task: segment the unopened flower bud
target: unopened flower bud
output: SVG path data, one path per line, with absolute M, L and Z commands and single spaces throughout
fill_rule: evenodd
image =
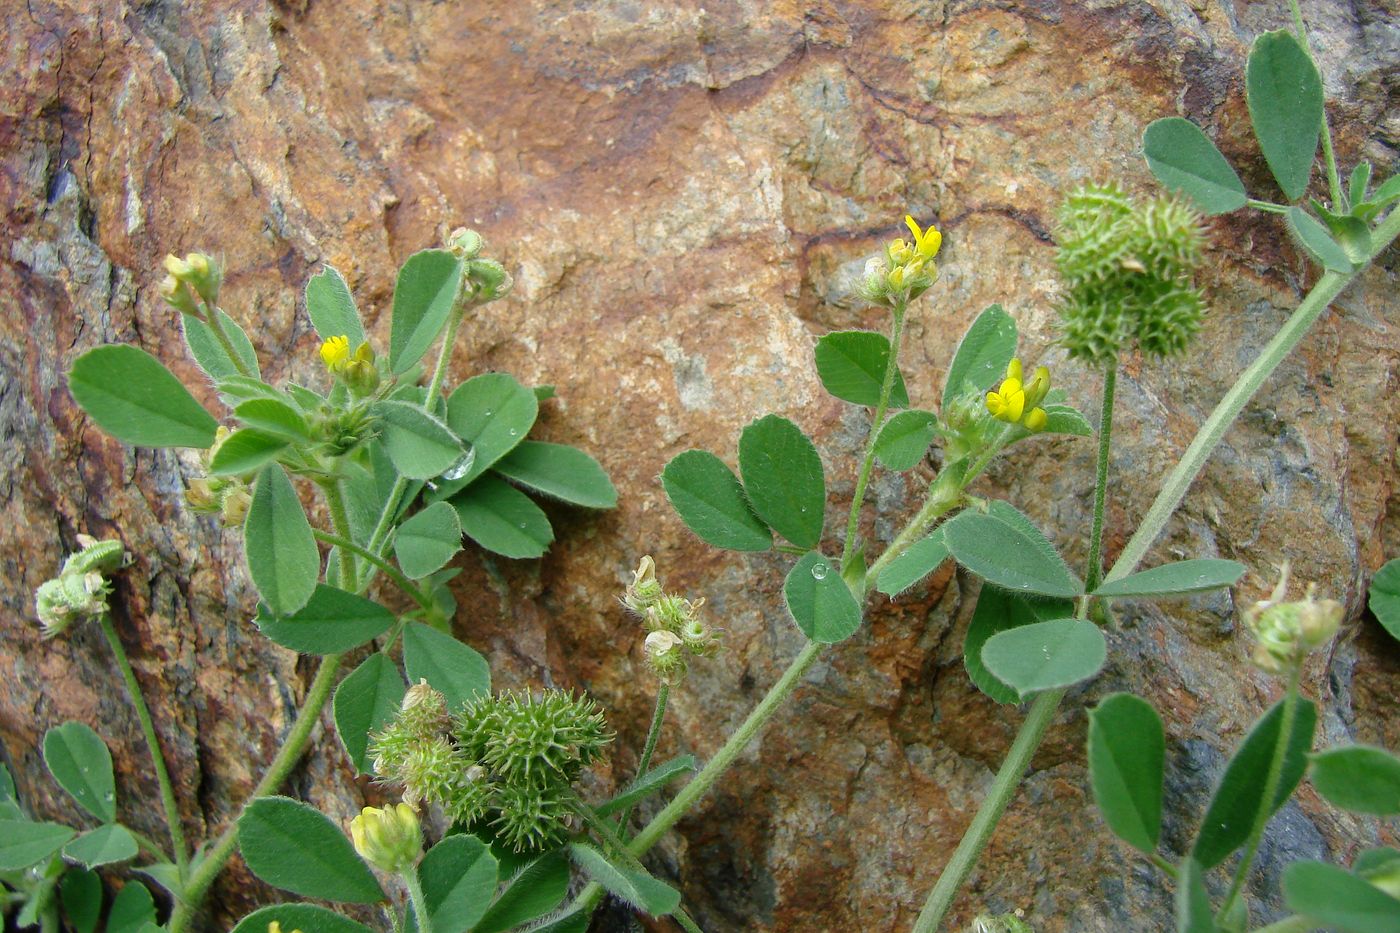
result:
M 863 278 L 858 290 L 860 295 L 872 304 L 883 305 L 887 304 L 889 293 L 887 278 L 889 267 L 885 259 L 877 256 L 869 259 L 865 266 Z
M 625 590 L 622 601 L 629 609 L 643 615 L 664 595 L 662 586 L 655 576 L 655 563 L 650 555 L 642 557 L 632 582 Z
M 219 511 L 221 523 L 228 528 L 240 527 L 244 524 L 252 499 L 251 493 L 246 483 L 239 481 L 229 485 L 223 495 Z
M 188 263 L 173 254 L 167 254 L 163 261 L 163 266 L 169 275 L 179 281 L 183 281 L 188 279 L 191 271 Z
M 447 248 L 462 259 L 469 260 L 477 258 L 485 245 L 485 241 L 476 231 L 466 228 L 457 228 L 448 235 L 446 243 Z
M 476 288 L 475 301 L 483 303 L 503 297 L 509 293 L 513 286 L 513 279 L 503 266 L 498 261 L 487 259 L 473 259 L 468 263 L 467 272 L 471 282 Z
M 188 506 L 196 512 L 211 513 L 218 513 L 222 508 L 220 498 L 213 489 L 209 478 L 198 478 L 190 481 L 185 493 L 185 499 Z
M 1268 599 L 1258 602 L 1244 613 L 1245 626 L 1255 635 L 1257 642 L 1251 656 L 1256 665 L 1270 673 L 1281 673 L 1300 663 L 1306 654 L 1327 644 L 1336 633 L 1343 615 L 1343 607 L 1334 600 L 1316 600 L 1316 584 L 1309 584 L 1303 601 L 1284 602 L 1288 587 L 1289 567 L 1285 562 L 1278 584 Z
M 380 375 L 375 362 L 375 354 L 367 342 L 362 342 L 352 355 L 342 364 L 340 375 L 355 396 L 362 398 L 372 394 L 380 385 Z
M 691 618 L 681 627 L 680 636 L 684 645 L 689 652 L 700 657 L 711 657 L 719 651 L 720 643 L 717 634 L 698 618 Z
M 167 275 L 162 281 L 159 287 L 159 294 L 164 302 L 184 314 L 199 315 L 198 305 L 193 295 L 185 284 L 172 275 Z
M 411 806 L 403 802 L 383 809 L 367 807 L 351 822 L 351 836 L 357 854 L 385 872 L 399 873 L 412 868 L 422 851 L 422 834 L 419 818 Z

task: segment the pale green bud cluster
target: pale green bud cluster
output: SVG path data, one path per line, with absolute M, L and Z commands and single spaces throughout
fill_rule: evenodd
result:
M 643 556 L 631 584 L 627 587 L 620 601 L 640 617 L 648 633 L 643 644 L 644 655 L 649 666 L 662 682 L 672 686 L 678 684 L 685 678 L 691 657 L 712 657 L 721 649 L 719 634 L 704 622 L 700 615 L 705 599 L 692 600 L 667 594 L 655 575 L 655 565 L 651 556 Z
M 202 460 L 206 475 L 190 480 L 185 495 L 186 503 L 194 511 L 207 514 L 217 514 L 225 527 L 238 527 L 242 525 L 251 502 L 250 475 L 227 476 L 207 474 L 214 456 L 231 433 L 227 427 L 219 426 L 216 431 L 214 444 L 203 454 Z
M 1325 646 L 1338 630 L 1343 614 L 1343 607 L 1334 600 L 1317 600 L 1315 596 L 1316 584 L 1308 584 L 1305 598 L 1301 601 L 1285 602 L 1290 568 L 1285 564 L 1281 572 L 1280 579 L 1269 599 L 1258 602 L 1244 613 L 1245 625 L 1257 639 L 1251 658 L 1252 662 L 1261 669 L 1274 674 L 1284 673 L 1296 667 L 1308 653 Z
M 458 227 L 447 236 L 445 247 L 464 261 L 465 275 L 463 286 L 465 297 L 474 304 L 483 304 L 506 296 L 513 289 L 513 279 L 500 262 L 479 256 L 486 245 L 484 238 L 474 230 Z
M 968 933 L 1034 933 L 1033 928 L 1022 919 L 1021 911 L 1014 913 L 995 916 L 987 915 L 981 915 L 975 918 L 968 929 Z
M 183 260 L 171 254 L 164 257 L 163 266 L 167 274 L 159 286 L 159 293 L 165 302 L 182 313 L 201 316 L 199 305 L 202 300 L 210 310 L 216 306 L 223 275 L 222 266 L 213 258 L 201 253 L 190 253 Z
M 1066 288 L 1059 307 L 1061 340 L 1072 357 L 1093 365 L 1104 365 L 1115 359 L 1128 341 L 1134 339 L 1145 353 L 1171 357 L 1184 351 L 1200 328 L 1205 312 L 1202 296 L 1191 280 L 1200 262 L 1204 238 L 1198 214 L 1186 204 L 1168 197 L 1158 197 L 1145 204 L 1136 203 L 1116 183 L 1103 185 L 1086 185 L 1068 194 L 1060 209 L 1055 237 L 1059 248 L 1057 264 Z
M 422 833 L 419 819 L 413 807 L 402 802 L 396 805 L 384 808 L 365 807 L 351 822 L 350 831 L 355 850 L 364 859 L 383 871 L 397 874 L 412 868 L 422 853 Z
M 105 576 L 120 568 L 126 558 L 120 541 L 99 541 L 86 535 L 79 535 L 77 539 L 81 549 L 67 559 L 58 576 L 43 583 L 35 592 L 36 611 L 45 638 L 56 637 L 76 622 L 99 617 L 107 611 L 107 598 L 112 590 Z
M 488 825 L 496 837 L 517 851 L 540 851 L 561 843 L 569 834 L 574 796 L 571 786 L 586 767 L 599 759 L 613 736 L 594 701 L 554 689 L 537 696 L 527 692 L 507 692 L 494 697 L 474 697 L 454 714 L 449 713 L 443 695 L 422 682 L 409 690 L 398 718 L 373 738 L 374 770 L 383 778 L 403 784 L 406 802 L 437 804 L 454 823 Z

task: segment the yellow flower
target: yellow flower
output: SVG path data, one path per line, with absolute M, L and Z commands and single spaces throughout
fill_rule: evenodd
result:
M 1044 429 L 1048 420 L 1048 413 L 1038 405 L 1045 398 L 1050 386 L 1050 375 L 1047 367 L 1038 367 L 1029 383 L 1023 383 L 1023 367 L 1019 358 L 1013 358 L 1008 365 L 1006 375 L 998 389 L 988 392 L 986 398 L 987 409 L 996 419 L 1013 424 L 1020 424 L 1034 434 Z
M 335 372 L 339 371 L 350 358 L 351 353 L 348 336 L 343 335 L 331 337 L 324 341 L 320 349 L 320 355 L 328 370 Z
M 365 859 L 386 872 L 397 873 L 408 869 L 415 863 L 422 848 L 422 836 L 420 822 L 414 809 L 405 802 L 381 809 L 366 806 L 351 822 L 351 835 L 355 850 Z
M 911 215 L 906 215 L 905 221 L 913 236 L 914 242 L 914 251 L 920 259 L 931 260 L 940 251 L 942 238 L 940 232 L 931 224 L 927 230 L 922 230 Z
M 1020 379 L 1008 376 L 996 390 L 987 393 L 987 409 L 996 419 L 1009 423 L 1019 423 L 1025 408 L 1026 397 Z

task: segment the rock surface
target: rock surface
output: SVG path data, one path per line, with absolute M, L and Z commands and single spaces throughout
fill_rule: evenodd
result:
M 162 255 L 202 247 L 227 261 L 226 309 L 245 322 L 271 377 L 316 379 L 315 340 L 299 307 L 302 285 L 323 261 L 344 270 L 382 341 L 396 265 L 459 222 L 479 227 L 518 273 L 516 294 L 476 318 L 457 347 L 453 378 L 495 368 L 559 387 L 542 433 L 590 449 L 612 473 L 623 501 L 606 515 L 558 511 L 559 541 L 543 561 L 518 563 L 460 556 L 458 635 L 490 657 L 498 684 L 585 687 L 610 709 L 619 749 L 597 790 L 629 777 L 651 712 L 638 631 L 613 598 L 642 553 L 654 554 L 669 585 L 708 598 L 728 648 L 677 691 L 661 754 L 713 752 L 801 646 L 780 598 L 787 557 L 720 553 L 692 538 L 667 507 L 656 477 L 671 455 L 697 446 L 732 460 L 741 426 L 769 410 L 792 417 L 817 437 L 836 493 L 826 527 L 833 547 L 869 416 L 823 394 L 810 362 L 814 338 L 831 329 L 883 324 L 851 294 L 853 275 L 910 212 L 944 229 L 943 279 L 917 308 L 903 360 L 912 396 L 931 404 L 963 327 L 994 300 L 1019 317 L 1029 358 L 1044 358 L 1081 408 L 1097 406 L 1096 381 L 1053 348 L 1053 209 L 1067 185 L 1112 176 L 1150 186 L 1136 147 L 1148 121 L 1175 112 L 1204 123 L 1261 198 L 1276 195 L 1250 140 L 1241 71 L 1250 39 L 1285 22 L 1284 4 L 1170 0 L 1076 3 L 731 0 L 506 3 L 27 0 L 0 21 L 0 186 L 6 254 L 0 261 L 0 503 L 7 530 L 0 542 L 0 741 L 25 799 L 44 816 L 81 818 L 46 776 L 37 748 L 46 728 L 74 718 L 95 725 L 114 750 L 123 819 L 157 835 L 156 794 L 135 720 L 95 627 L 45 644 L 32 617 L 32 593 L 83 533 L 121 537 L 137 560 L 118 586 L 116 622 L 152 703 L 194 839 L 209 838 L 235 815 L 310 682 L 308 665 L 255 635 L 238 537 L 186 511 L 179 494 L 191 457 L 122 449 L 75 409 L 63 377 L 74 356 L 105 341 L 136 342 L 199 384 L 156 288 Z M 873 605 L 870 626 L 821 660 L 786 712 L 652 858 L 708 931 L 905 930 L 984 792 L 1022 717 L 970 688 L 958 655 L 974 585 L 946 567 L 906 597 Z M 1148 561 L 1182 555 L 1235 557 L 1255 571 L 1233 599 L 1256 599 L 1282 559 L 1347 605 L 1352 622 L 1333 656 L 1309 669 L 1305 688 L 1322 702 L 1321 739 L 1400 746 L 1399 651 L 1364 611 L 1365 582 L 1386 556 L 1400 553 L 1395 474 L 1400 309 L 1394 250 L 1328 313 L 1231 431 Z M 1038 931 L 1170 929 L 1171 889 L 1107 833 L 1086 795 L 1084 708 L 1109 691 L 1128 688 L 1149 696 L 1169 722 L 1169 845 L 1184 847 L 1226 755 L 1279 689 L 1245 664 L 1246 640 L 1229 596 L 1161 606 L 1124 606 L 1107 673 L 1066 705 L 956 912 L 1023 910 Z M 1116 555 L 1200 420 L 1303 295 L 1314 274 L 1271 217 L 1236 215 L 1214 221 L 1209 321 L 1198 351 L 1172 366 L 1130 360 L 1120 386 L 1108 552 Z M 1400 136 L 1400 15 L 1393 0 L 1303 4 L 1315 26 L 1343 165 L 1363 155 L 1393 169 Z M 1073 561 L 1083 558 L 1094 459 L 1088 441 L 1050 438 L 1028 445 L 984 481 L 1052 530 Z M 1267 840 L 1254 918 L 1275 916 L 1282 860 L 1303 855 L 1346 859 L 1396 831 L 1336 813 L 1306 787 Z M 355 778 L 329 731 L 286 788 L 342 820 L 380 792 Z M 272 896 L 235 861 L 214 892 L 211 931 Z M 878 478 L 872 532 L 887 537 L 918 503 L 918 477 Z

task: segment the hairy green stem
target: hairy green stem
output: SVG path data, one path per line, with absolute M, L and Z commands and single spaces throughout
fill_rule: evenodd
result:
M 419 931 L 431 931 L 430 915 L 416 867 L 411 866 L 400 873 L 409 894 L 409 898 Z
M 1178 868 L 1158 853 L 1152 853 L 1149 858 L 1153 865 L 1169 876 L 1173 881 L 1177 880 L 1179 876 L 1179 872 Z
M 127 830 L 135 841 L 140 849 L 159 861 L 174 864 L 172 856 L 156 842 L 147 836 L 127 826 Z
M 1326 271 L 1281 329 L 1226 394 L 1198 432 L 1157 495 L 1139 527 L 1103 581 L 1110 582 L 1130 574 L 1146 554 L 1228 428 L 1246 404 L 1294 348 L 1333 299 L 1366 267 L 1345 274 Z M 930 933 L 935 930 L 989 837 L 1066 691 L 1054 690 L 1038 695 L 987 798 L 935 886 L 914 928 L 917 933 Z M 1400 209 L 1396 209 L 1374 229 L 1371 261 L 1400 234 Z M 961 876 L 953 883 L 944 884 L 956 867 Z M 979 841 L 971 839 L 975 834 L 984 837 Z M 964 864 L 959 855 L 968 855 Z
M 634 781 L 643 778 L 649 770 L 651 759 L 657 745 L 663 724 L 669 693 L 669 684 L 661 683 L 658 689 L 653 715 L 642 753 L 639 759 Z M 618 831 L 625 835 L 634 807 L 629 805 L 623 812 L 617 823 Z
M 241 376 L 252 378 L 258 377 L 247 365 L 235 349 L 232 342 L 222 324 L 217 307 L 205 302 L 206 322 L 215 336 L 224 351 Z
M 1136 531 L 1105 578 L 1105 583 L 1120 579 L 1133 571 L 1161 532 L 1226 431 L 1249 401 L 1303 338 L 1330 303 L 1363 271 L 1365 267 L 1350 273 L 1325 272 L 1292 315 L 1216 406 L 1167 478 Z M 1373 247 L 1368 262 L 1383 252 L 1400 233 L 1400 210 L 1394 210 L 1373 232 Z
M 678 910 L 674 913 L 673 917 L 686 933 L 703 933 L 703 931 L 694 920 L 689 917 L 684 911 Z
M 1307 933 L 1317 928 L 1316 924 L 1304 917 L 1294 915 L 1257 929 L 1252 933 Z
M 1012 798 L 1065 693 L 1066 689 L 1055 689 L 1037 695 L 989 791 L 952 856 L 940 875 L 913 927 L 914 933 L 934 933 L 951 906 L 966 877 L 970 874 L 1004 811 Z
M 702 769 L 637 835 L 628 845 L 628 851 L 635 856 L 643 855 L 684 815 L 689 808 L 711 788 L 788 698 L 827 645 L 815 642 L 809 642 L 741 725 Z M 571 912 L 592 910 L 602 898 L 605 890 L 594 881 L 586 887 L 574 901 Z
M 1102 547 L 1108 472 L 1111 445 L 1112 423 L 1118 364 L 1116 357 L 1105 370 L 1101 414 L 1099 428 L 1099 445 L 1097 461 L 1092 525 L 1086 574 L 1086 592 L 1091 593 L 1098 587 L 1102 577 Z
M 1248 206 L 1261 211 L 1278 214 L 1287 214 L 1289 210 L 1288 205 L 1281 205 L 1273 202 L 1249 198 L 1246 202 Z
M 158 741 L 151 715 L 140 686 L 110 617 L 104 613 L 99 618 L 100 627 L 113 653 L 139 721 L 149 752 L 158 783 L 168 831 L 179 877 L 183 880 L 188 870 L 188 857 L 184 833 L 177 800 L 164 756 Z
M 1243 853 L 1238 864 L 1228 893 L 1216 917 L 1218 923 L 1228 915 L 1242 889 L 1255 856 L 1265 828 L 1273 814 L 1273 802 L 1277 796 L 1295 724 L 1299 697 L 1298 689 L 1302 657 L 1295 657 L 1290 672 L 1280 720 L 1279 734 L 1270 762 L 1260 798 L 1262 805 L 1256 813 Z
M 931 484 L 929 496 L 918 512 L 869 568 L 866 577 L 865 591 L 856 595 L 864 597 L 877 582 L 879 574 L 895 559 L 928 534 L 936 521 L 961 502 L 963 497 L 964 482 L 956 482 L 942 475 Z
M 323 491 L 331 517 L 333 527 L 344 535 L 342 542 L 348 544 L 350 539 L 349 531 L 351 527 L 345 502 L 343 490 L 338 479 L 333 479 L 319 484 Z M 336 544 L 340 571 L 340 588 L 354 592 L 357 588 L 357 566 L 350 549 Z
M 243 806 L 276 790 L 285 780 L 301 756 L 331 692 L 342 658 L 341 654 L 330 654 L 323 657 L 297 717 L 277 754 Z M 177 905 L 171 920 L 170 933 L 178 933 L 187 928 L 205 892 L 231 856 L 237 843 L 238 824 L 236 819 L 220 835 L 215 844 L 198 865 L 185 888 L 186 900 Z
M 430 597 L 426 594 L 405 575 L 382 557 L 344 537 L 313 528 L 313 536 L 319 541 L 335 547 L 344 554 L 352 554 L 361 558 L 378 569 L 406 594 L 425 609 L 433 609 L 433 603 Z
M 446 375 L 457 333 L 468 306 L 460 303 L 452 312 L 447 323 L 437 359 L 424 399 L 424 408 L 431 414 Z M 409 480 L 400 475 L 396 479 L 387 497 L 380 515 L 372 532 L 367 546 L 368 550 L 376 554 L 381 553 L 398 509 L 399 500 L 409 485 Z
M 898 356 L 907 304 L 901 300 L 892 311 L 892 324 L 888 357 L 877 405 L 874 412 L 864 455 L 857 479 L 842 549 L 841 568 L 844 573 L 856 550 L 855 545 L 858 538 L 860 513 L 875 458 L 875 447 L 888 407 L 898 369 Z

